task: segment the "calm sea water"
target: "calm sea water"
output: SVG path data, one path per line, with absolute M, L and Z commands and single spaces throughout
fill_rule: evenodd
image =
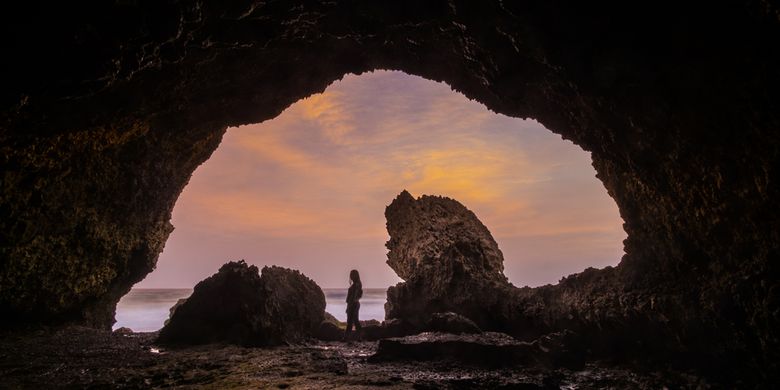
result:
M 360 300 L 360 306 L 359 319 L 364 320 L 375 319 L 380 321 L 384 320 L 385 316 L 384 305 L 386 301 L 386 288 L 364 288 L 362 297 Z M 346 321 L 346 301 L 347 289 L 323 289 L 326 297 L 326 311 L 332 314 L 341 321 Z
M 192 289 L 133 289 L 118 302 L 116 313 L 116 322 L 113 328 L 126 327 L 138 332 L 156 331 L 161 328 L 168 317 L 170 308 L 181 298 L 186 298 L 192 293 Z M 386 289 L 365 288 L 361 299 L 360 320 L 373 319 L 384 320 L 384 304 L 386 300 Z M 347 289 L 323 289 L 326 297 L 326 310 L 332 314 L 341 321 L 346 321 L 346 297 Z

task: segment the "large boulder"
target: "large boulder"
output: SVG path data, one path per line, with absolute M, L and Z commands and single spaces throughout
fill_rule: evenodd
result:
M 298 271 L 275 266 L 263 267 L 261 276 L 263 312 L 261 319 L 261 328 L 270 344 L 278 344 L 292 341 L 296 341 L 312 336 L 324 318 L 326 303 L 324 293 L 316 283 Z
M 266 346 L 298 341 L 314 334 L 324 318 L 325 300 L 323 292 L 316 283 L 297 271 L 274 266 L 263 268 L 261 276 L 256 266 L 241 261 L 224 264 L 217 273 L 197 284 L 191 296 L 184 301 L 179 301 L 169 320 L 160 332 L 158 342 L 165 344 L 202 344 L 216 342 L 225 342 L 250 346 Z
M 424 328 L 434 313 L 451 312 L 463 315 L 485 329 L 498 328 L 500 323 L 506 323 L 492 309 L 500 303 L 501 297 L 508 294 L 512 287 L 503 273 L 503 255 L 488 229 L 479 220 L 474 213 L 455 200 L 446 197 L 426 196 L 416 199 L 404 190 L 386 209 L 387 228 L 390 238 L 386 245 L 389 250 L 387 264 L 405 281 L 387 289 L 386 318 L 401 318 L 419 328 Z

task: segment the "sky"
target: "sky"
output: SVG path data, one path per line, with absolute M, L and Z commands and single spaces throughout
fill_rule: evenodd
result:
M 357 76 L 349 74 L 323 91 L 295 103 L 276 118 L 262 123 L 230 128 L 213 156 L 197 169 L 175 205 L 172 222 L 175 227 L 154 270 L 137 288 L 190 287 L 212 274 L 226 261 L 242 259 L 259 266 L 276 265 L 298 269 L 324 288 L 348 287 L 348 270 L 359 269 L 365 287 L 386 287 L 401 281 L 386 263 L 385 207 L 405 188 L 416 198 L 424 194 L 453 197 L 472 210 L 491 231 L 505 257 L 505 274 L 515 286 L 537 286 L 557 282 L 563 277 L 590 267 L 616 265 L 623 254 L 624 231 L 617 207 L 595 175 L 589 153 L 532 121 L 500 115 L 452 90 L 448 85 L 393 71 L 378 71 Z

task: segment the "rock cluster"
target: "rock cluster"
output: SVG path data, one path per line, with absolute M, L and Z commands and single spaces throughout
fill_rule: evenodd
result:
M 350 333 L 348 341 L 357 339 L 365 341 L 374 341 L 389 338 L 406 336 L 412 334 L 417 333 L 417 329 L 411 326 L 404 321 L 396 319 L 381 321 L 373 320 L 360 321 L 362 328 L 360 332 L 356 332 Z M 323 341 L 336 341 L 345 340 L 345 335 L 346 323 L 340 321 L 327 312 L 315 335 L 316 338 Z
M 517 288 L 509 283 L 503 273 L 503 257 L 489 231 L 472 212 L 454 199 L 426 195 L 416 199 L 404 190 L 386 209 L 387 227 L 390 238 L 388 242 L 388 263 L 405 281 L 389 288 L 387 293 L 386 316 L 412 325 L 416 330 L 455 333 L 478 333 L 483 330 L 504 332 L 524 341 L 543 340 L 545 335 L 557 332 L 576 332 L 577 337 L 567 336 L 569 347 L 579 350 L 588 349 L 595 355 L 626 359 L 626 345 L 637 344 L 636 340 L 643 340 L 641 349 L 667 361 L 676 357 L 665 355 L 660 351 L 675 349 L 678 336 L 673 333 L 658 333 L 651 324 L 665 320 L 658 313 L 646 312 L 642 297 L 634 292 L 625 290 L 615 268 L 608 267 L 602 270 L 590 269 L 563 279 L 558 285 L 535 288 Z M 654 296 L 654 305 L 672 310 L 679 302 L 664 296 Z
M 191 296 L 184 301 L 179 301 L 159 335 L 159 342 L 165 344 L 199 344 L 222 342 L 253 346 L 267 346 L 299 341 L 314 334 L 324 319 L 325 299 L 322 290 L 311 280 L 297 271 L 274 266 L 262 268 L 262 276 L 255 265 L 249 266 L 242 260 L 223 265 L 217 273 L 197 284 Z

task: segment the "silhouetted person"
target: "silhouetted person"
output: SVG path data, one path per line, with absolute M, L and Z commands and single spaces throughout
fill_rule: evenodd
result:
M 345 332 L 344 339 L 347 339 L 349 333 L 352 329 L 353 324 L 357 333 L 361 332 L 361 325 L 359 321 L 359 311 L 360 305 L 359 300 L 362 296 L 362 285 L 358 271 L 353 269 L 350 273 L 350 286 L 348 290 L 346 299 L 347 307 L 346 311 L 347 315 L 347 326 Z

